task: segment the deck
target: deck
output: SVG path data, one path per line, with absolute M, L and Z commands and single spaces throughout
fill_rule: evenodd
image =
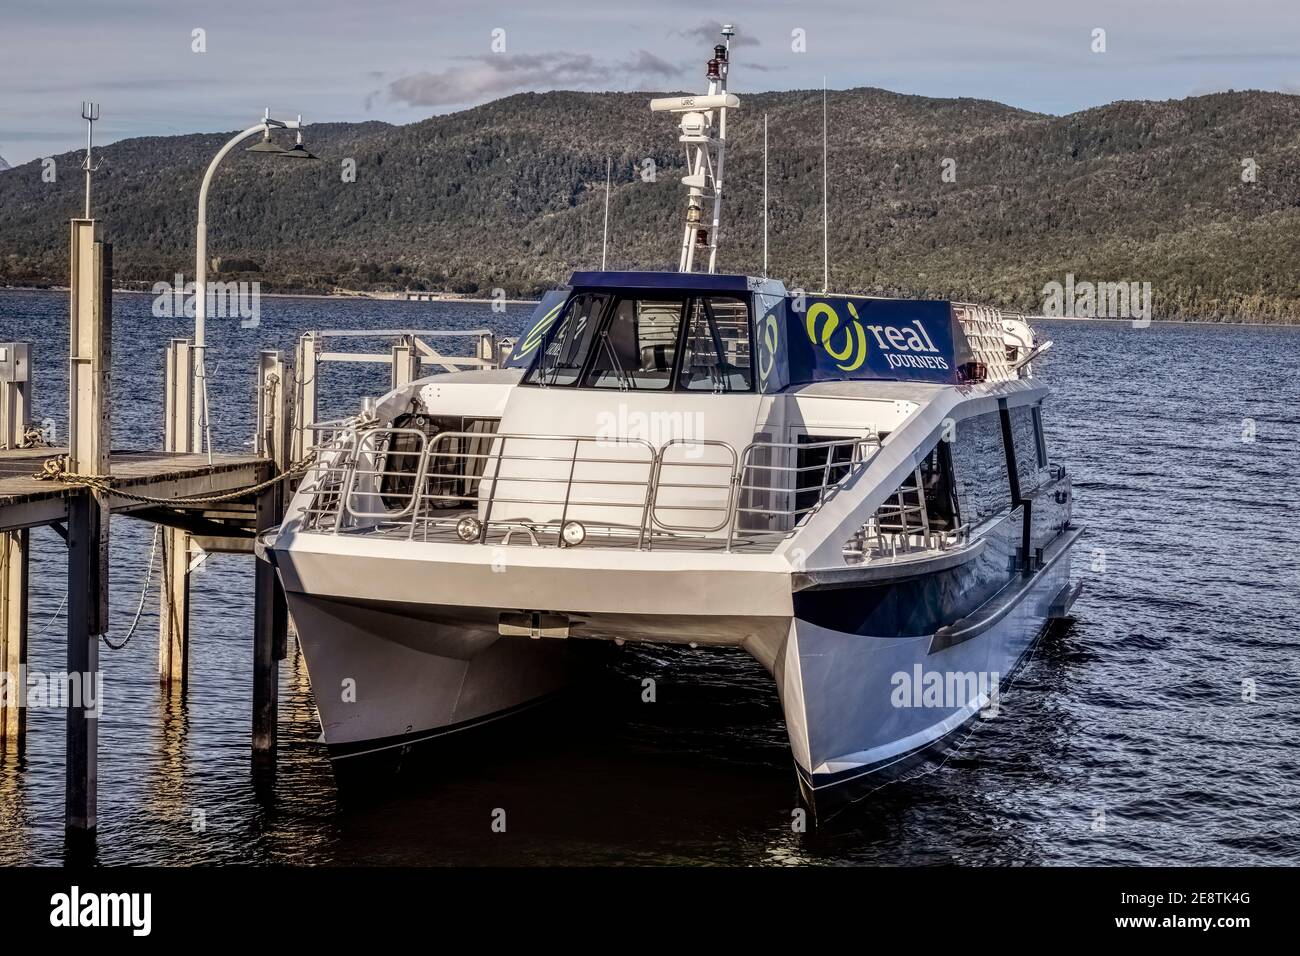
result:
M 250 486 L 266 478 L 270 466 L 266 459 L 250 454 L 213 454 L 211 464 L 205 454 L 168 453 L 156 451 L 114 450 L 110 459 L 110 471 L 114 487 L 131 493 L 169 500 L 197 496 L 218 495 Z M 0 452 L 0 532 L 52 524 L 67 519 L 68 500 L 80 490 L 80 486 L 35 477 L 47 459 L 67 454 L 65 448 L 41 447 Z M 112 495 L 109 504 L 114 513 L 128 512 L 150 506 L 121 496 Z

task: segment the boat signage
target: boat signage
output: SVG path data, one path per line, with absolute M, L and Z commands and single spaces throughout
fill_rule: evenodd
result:
M 965 346 L 964 338 L 958 334 L 949 302 L 801 295 L 786 298 L 787 357 L 791 384 L 833 380 L 860 379 L 906 380 L 953 384 L 958 383 L 958 366 L 967 359 L 958 354 L 959 344 Z

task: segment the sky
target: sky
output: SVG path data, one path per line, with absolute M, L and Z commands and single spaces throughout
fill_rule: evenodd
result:
M 719 21 L 737 25 L 730 86 L 733 92 L 820 88 L 824 77 L 832 89 L 867 86 L 938 97 L 971 96 L 1059 115 L 1122 99 L 1171 99 L 1230 89 L 1264 89 L 1300 93 L 1300 2 L 1294 0 L 822 0 L 710 4 L 664 0 L 652 4 L 582 0 L 510 3 L 431 0 L 234 0 L 0 0 L 0 155 L 15 165 L 84 146 L 81 100 L 100 102 L 96 140 L 247 128 L 270 106 L 273 115 L 303 115 L 305 122 L 377 120 L 405 123 L 472 106 L 518 91 L 551 89 L 702 91 L 703 67 Z M 1105 52 L 1095 51 L 1097 30 L 1104 30 Z

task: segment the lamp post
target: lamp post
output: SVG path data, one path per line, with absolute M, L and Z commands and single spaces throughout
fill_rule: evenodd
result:
M 300 114 L 295 120 L 282 121 L 270 117 L 268 108 L 260 122 L 238 134 L 226 143 L 209 164 L 201 184 L 197 211 L 194 352 L 194 398 L 192 404 L 191 451 L 202 454 L 205 442 L 211 456 L 210 422 L 208 418 L 205 364 L 207 238 L 206 212 L 208 193 L 215 171 L 222 160 L 240 143 L 253 136 L 261 134 L 262 140 L 247 150 L 300 159 L 317 159 L 303 146 L 301 130 L 303 126 Z M 290 149 L 285 149 L 272 142 L 270 136 L 272 128 L 297 130 L 297 143 Z

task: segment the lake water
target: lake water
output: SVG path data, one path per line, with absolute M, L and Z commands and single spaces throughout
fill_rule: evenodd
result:
M 883 789 L 813 834 L 791 831 L 797 792 L 774 686 L 762 668 L 745 654 L 612 646 L 603 677 L 528 723 L 449 759 L 432 756 L 405 774 L 339 792 L 321 744 L 305 668 L 296 652 L 282 665 L 278 770 L 272 779 L 250 771 L 252 558 L 216 554 L 194 575 L 190 694 L 182 704 L 156 686 L 157 598 L 153 584 L 137 634 L 123 650 L 101 649 L 106 698 L 100 728 L 98 859 L 103 863 L 500 864 L 704 863 L 1237 864 L 1300 862 L 1300 493 L 1300 329 L 1059 321 L 1039 326 L 1056 344 L 1034 368 L 1056 389 L 1046 418 L 1050 455 L 1070 468 L 1077 486 L 1076 519 L 1089 529 L 1075 556 L 1085 586 L 1072 627 L 1043 641 L 994 720 L 979 722 L 963 747 L 930 775 Z M 242 330 L 234 319 L 212 322 L 209 351 L 215 447 L 244 449 L 252 432 L 254 356 L 260 347 L 291 348 L 306 328 L 488 328 L 517 333 L 531 307 L 513 306 L 498 316 L 487 305 L 263 298 L 260 327 Z M 63 711 L 32 710 L 25 765 L 0 764 L 0 864 L 62 862 Z M 114 306 L 114 445 L 161 447 L 163 345 L 189 330 L 187 321 L 154 318 L 149 296 L 118 294 Z M 34 342 L 36 420 L 51 417 L 62 435 L 66 413 L 67 294 L 0 291 L 0 339 Z M 36 531 L 31 583 L 31 669 L 64 667 L 64 545 L 49 529 Z M 153 527 L 127 519 L 113 520 L 112 641 L 121 641 L 135 613 L 149 556 Z M 347 412 L 386 382 L 386 370 L 352 365 L 324 372 L 325 412 Z M 640 701 L 645 676 L 657 681 L 657 702 Z M 506 833 L 490 828 L 496 808 L 507 810 Z

